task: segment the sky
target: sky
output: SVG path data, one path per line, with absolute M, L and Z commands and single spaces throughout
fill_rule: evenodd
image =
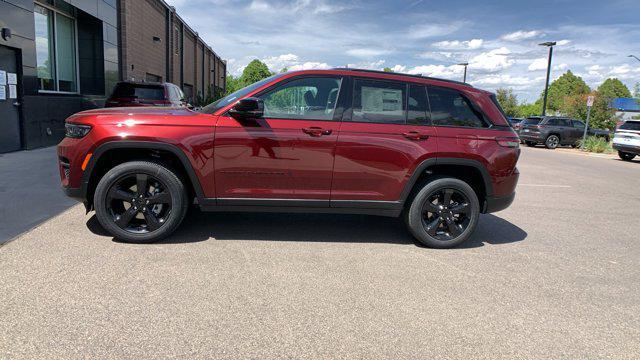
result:
M 640 0 L 632 0 L 480 1 L 452 1 L 410 0 L 406 1 L 254 0 L 166 0 L 213 49 L 218 55 L 227 60 L 229 73 L 237 76 L 252 59 L 259 59 L 267 64 L 272 71 L 341 67 L 376 69 L 388 67 L 395 71 L 462 81 L 463 67 L 455 64 L 469 62 L 467 81 L 476 87 L 493 91 L 501 87 L 512 88 L 521 101 L 535 101 L 544 88 L 548 49 L 537 44 L 547 41 L 556 41 L 551 76 L 552 80 L 569 70 L 580 76 L 594 89 L 610 76 L 620 79 L 633 91 L 633 85 L 640 81 L 640 61 L 628 57 L 631 53 L 640 57 Z

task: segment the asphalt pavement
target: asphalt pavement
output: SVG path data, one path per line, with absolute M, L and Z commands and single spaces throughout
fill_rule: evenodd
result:
M 191 214 L 175 235 L 160 244 L 134 245 L 115 242 L 100 229 L 95 219 L 78 205 L 0 248 L 0 358 L 415 358 L 536 358 L 638 358 L 640 349 L 640 221 L 636 220 L 640 207 L 640 162 L 627 163 L 610 158 L 591 157 L 560 151 L 525 148 L 519 164 L 521 175 L 516 202 L 504 212 L 482 216 L 473 239 L 458 249 L 435 250 L 417 246 L 399 220 L 366 216 L 254 214 Z

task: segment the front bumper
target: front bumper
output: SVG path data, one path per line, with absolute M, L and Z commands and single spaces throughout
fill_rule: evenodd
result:
M 614 150 L 620 151 L 626 153 L 630 153 L 636 155 L 640 155 L 640 146 L 622 145 L 614 142 L 612 146 Z

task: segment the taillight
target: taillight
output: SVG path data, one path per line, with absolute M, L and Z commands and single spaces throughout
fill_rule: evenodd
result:
M 514 148 L 518 148 L 520 143 L 520 139 L 517 137 L 499 137 L 495 139 L 498 144 L 503 147 Z

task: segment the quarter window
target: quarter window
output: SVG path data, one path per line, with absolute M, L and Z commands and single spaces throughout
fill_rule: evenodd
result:
M 382 81 L 356 79 L 354 87 L 353 110 L 352 121 L 361 122 L 398 124 L 405 124 L 406 120 L 406 110 L 405 101 L 407 88 L 405 84 Z
M 321 120 L 332 120 L 333 118 L 341 83 L 341 78 L 328 77 L 306 77 L 293 80 L 280 85 L 264 94 L 260 95 L 264 102 L 264 117 L 269 118 L 292 119 Z
M 430 86 L 429 85 L 428 90 L 429 101 L 431 109 L 431 120 L 434 125 L 445 126 L 478 127 L 488 127 L 482 114 L 476 110 L 470 100 L 465 96 L 456 90 Z

